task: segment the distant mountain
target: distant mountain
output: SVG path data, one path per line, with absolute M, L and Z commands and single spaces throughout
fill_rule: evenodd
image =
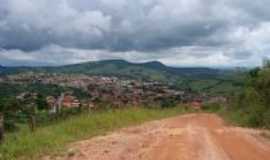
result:
M 5 71 L 5 67 L 4 67 L 0 65 L 0 74 Z
M 152 61 L 150 62 L 142 63 L 138 64 L 141 65 L 145 67 L 154 69 L 159 70 L 166 70 L 168 67 L 160 62 L 158 61 Z
M 187 68 L 183 68 L 169 67 L 157 61 L 148 62 L 144 63 L 132 63 L 122 60 L 105 60 L 103 61 L 89 62 L 77 64 L 68 65 L 56 67 L 0 67 L 0 72 L 8 74 L 20 73 L 29 71 L 36 72 L 62 73 L 73 74 L 101 75 L 110 76 L 115 76 L 135 78 L 143 79 L 164 80 L 176 76 L 196 78 L 202 78 L 217 77 L 222 75 L 222 70 L 207 68 L 191 68 L 193 67 Z
M 158 80 L 165 81 L 169 75 L 171 74 L 166 72 L 166 68 L 167 67 L 162 64 L 157 62 L 139 63 L 132 63 L 122 60 L 106 60 L 104 61 L 90 62 L 78 64 L 62 66 L 60 67 L 56 67 L 46 68 L 46 70 L 50 72 L 65 73 L 76 73 L 74 74 L 81 73 L 91 75 L 96 75 L 113 76 L 131 78 L 137 79 L 141 79 L 146 80 L 144 79 L 153 80 Z
M 219 77 L 224 75 L 224 70 L 221 70 L 209 68 L 202 68 L 198 67 L 194 68 L 182 67 L 180 68 L 167 66 L 157 61 L 148 62 L 144 63 L 132 63 L 122 60 L 106 60 L 104 61 L 90 62 L 72 65 L 66 65 L 66 66 L 46 68 L 49 72 L 70 73 L 81 73 L 93 75 L 110 75 L 127 77 L 143 79 L 163 80 L 170 79 L 173 77 L 177 76 L 195 78 L 208 78 Z

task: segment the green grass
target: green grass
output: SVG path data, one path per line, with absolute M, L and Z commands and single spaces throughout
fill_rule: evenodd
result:
M 243 127 L 260 128 L 270 129 L 269 118 L 268 119 L 270 112 L 266 111 L 258 105 L 252 105 L 252 111 L 248 108 L 243 107 L 239 108 L 234 108 L 237 107 L 233 104 L 224 105 L 220 104 L 209 104 L 204 106 L 203 111 L 206 112 L 215 113 L 219 115 L 228 123 L 232 125 Z
M 156 109 L 132 108 L 121 110 L 112 111 L 108 111 L 93 113 L 85 113 L 51 125 L 38 128 L 33 134 L 26 128 L 22 129 L 16 133 L 6 135 L 5 141 L 0 147 L 0 152 L 1 156 L 0 159 L 7 160 L 23 159 L 24 160 L 39 159 L 38 157 L 48 153 L 53 154 L 61 152 L 65 147 L 66 144 L 79 140 L 89 138 L 93 136 L 103 134 L 107 132 L 118 128 L 125 127 L 131 125 L 135 125 L 150 120 L 159 119 L 171 116 L 177 115 L 183 112 L 183 107 L 175 107 L 177 108 L 165 109 Z

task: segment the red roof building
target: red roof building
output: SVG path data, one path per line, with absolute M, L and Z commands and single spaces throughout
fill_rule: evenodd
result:
M 191 102 L 191 107 L 194 109 L 198 110 L 202 108 L 202 101 L 200 100 L 193 100 L 195 101 Z
M 77 108 L 81 105 L 80 104 L 79 100 L 75 97 L 69 95 L 65 95 L 67 96 L 64 96 L 64 98 L 62 102 L 62 106 L 65 108 Z

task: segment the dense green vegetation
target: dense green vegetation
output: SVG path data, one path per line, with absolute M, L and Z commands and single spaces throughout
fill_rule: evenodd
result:
M 245 79 L 245 86 L 242 91 L 232 96 L 231 95 L 231 100 L 229 104 L 225 107 L 221 105 L 217 104 L 206 105 L 205 108 L 208 111 L 218 112 L 225 117 L 225 118 L 233 123 L 244 126 L 253 127 L 259 127 L 270 128 L 270 61 L 265 61 L 265 65 L 263 67 L 259 68 L 252 69 L 247 75 Z
M 72 91 L 74 95 L 80 98 L 83 98 L 88 97 L 87 93 L 79 89 L 68 87 L 62 87 L 58 85 L 55 85 L 35 83 L 16 84 L 4 83 L 0 83 L 0 101 L 1 99 L 2 98 L 13 97 L 18 95 L 24 92 L 30 92 L 39 94 L 45 97 L 46 96 L 56 96 L 60 95 L 60 93 L 68 91 Z
M 236 74 L 234 77 L 230 76 L 222 78 L 201 79 L 189 79 L 179 78 L 177 82 L 176 82 L 174 86 L 175 88 L 184 89 L 188 89 L 194 92 L 203 94 L 204 93 L 208 93 L 206 94 L 214 96 L 221 95 L 228 96 L 236 93 L 240 93 L 244 86 L 245 74 L 246 73 L 240 73 L 240 74 L 236 76 Z
M 0 159 L 9 159 L 7 160 L 23 159 L 28 160 L 33 159 L 37 159 L 38 156 L 48 153 L 52 154 L 61 151 L 65 144 L 81 139 L 86 138 L 122 127 L 138 124 L 148 120 L 158 119 L 162 118 L 176 115 L 184 112 L 183 107 L 174 107 L 176 108 L 162 109 L 156 109 L 134 108 L 129 108 L 122 110 L 113 110 L 91 113 L 84 113 L 70 118 L 62 121 L 62 120 L 48 126 L 42 126 L 37 128 L 35 132 L 30 132 L 29 129 L 25 128 L 15 133 L 10 133 L 6 135 L 6 139 L 4 143 L 0 147 Z
M 53 120 L 51 116 L 48 111 L 48 105 L 46 102 L 46 96 L 58 96 L 62 93 L 67 91 L 71 91 L 76 96 L 80 98 L 80 99 L 89 98 L 89 95 L 85 92 L 79 89 L 67 87 L 63 87 L 56 85 L 45 85 L 37 83 L 29 84 L 20 84 L 0 83 L 0 113 L 2 113 L 4 117 L 4 125 L 6 131 L 14 131 L 18 130 L 21 124 L 27 124 L 32 125 L 30 120 L 34 117 L 36 125 L 47 123 L 51 122 Z M 22 93 L 36 93 L 38 96 L 34 99 L 30 97 L 22 101 L 15 98 Z M 62 113 L 65 115 L 57 115 L 60 116 L 66 116 L 70 111 Z

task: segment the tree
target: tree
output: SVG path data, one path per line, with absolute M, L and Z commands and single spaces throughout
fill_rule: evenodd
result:
M 16 128 L 15 124 L 15 120 L 12 118 L 15 116 L 13 116 L 19 109 L 19 105 L 16 100 L 15 98 L 7 98 L 3 99 L 3 97 L 0 102 L 0 142 L 3 142 L 4 138 L 4 133 L 5 129 L 12 129 Z
M 0 143 L 2 143 L 4 139 L 4 118 L 3 113 L 0 113 Z
M 21 107 L 21 111 L 28 117 L 28 124 L 29 128 L 32 132 L 35 131 L 36 125 L 36 120 L 37 104 L 36 106 L 37 96 L 35 94 L 31 93 L 26 93 L 20 101 L 20 105 L 21 103 L 23 107 Z
M 247 81 L 245 89 L 243 93 L 238 98 L 238 103 L 236 109 L 242 113 L 243 113 L 243 115 L 242 119 L 245 119 L 245 123 L 251 126 L 255 126 L 256 127 L 261 126 L 265 126 L 270 127 L 270 117 L 269 119 L 270 111 L 270 61 L 268 60 L 264 60 L 263 64 L 265 64 L 260 68 L 256 68 L 250 71 L 247 77 L 246 81 Z
M 270 68 L 270 59 L 266 58 L 264 58 L 263 61 L 263 68 Z
M 36 99 L 35 102 L 38 110 L 43 110 L 48 109 L 48 105 L 43 95 L 39 94 L 38 94 Z

